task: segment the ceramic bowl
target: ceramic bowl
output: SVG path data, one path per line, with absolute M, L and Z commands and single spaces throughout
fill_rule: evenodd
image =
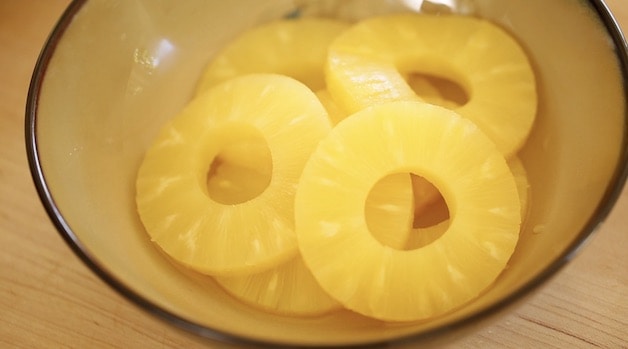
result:
M 627 154 L 626 71 L 628 67 L 625 42 L 616 22 L 602 1 L 544 0 L 486 0 L 464 1 L 308 0 L 296 1 L 278 0 L 94 1 L 74 1 L 61 18 L 44 47 L 33 76 L 27 106 L 26 135 L 28 156 L 35 184 L 51 220 L 76 254 L 104 281 L 136 305 L 172 324 L 213 341 L 247 344 L 329 346 L 395 343 L 440 343 L 472 330 L 521 302 L 565 265 L 610 212 L 627 177 Z M 523 45 L 537 74 L 539 95 L 538 116 L 529 139 L 520 156 L 528 172 L 531 203 L 517 248 L 506 270 L 485 294 L 454 312 L 430 321 L 389 324 L 342 311 L 315 318 L 303 318 L 275 315 L 247 306 L 231 297 L 209 278 L 186 272 L 171 263 L 152 245 L 136 213 L 134 180 L 142 156 L 163 123 L 173 117 L 190 100 L 203 68 L 218 50 L 245 29 L 280 17 L 299 15 L 336 17 L 351 20 L 396 11 L 453 12 L 490 19 L 512 33 Z

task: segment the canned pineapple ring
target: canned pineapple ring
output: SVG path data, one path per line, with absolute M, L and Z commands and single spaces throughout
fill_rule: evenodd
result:
M 300 82 L 284 76 L 261 74 L 235 78 L 217 86 L 196 98 L 166 126 L 146 154 L 139 170 L 136 183 L 136 200 L 140 218 L 152 240 L 174 259 L 195 270 L 214 275 L 227 275 L 255 273 L 277 265 L 297 255 L 293 211 L 295 191 L 303 166 L 320 139 L 327 135 L 331 127 L 324 109 L 313 92 Z M 210 164 L 223 145 L 237 137 L 249 138 L 252 133 L 258 133 L 267 143 L 272 156 L 272 173 L 269 185 L 259 196 L 239 204 L 226 205 L 211 199 L 207 192 L 206 179 Z M 297 134 L 299 141 L 294 143 Z
M 535 76 L 527 55 L 517 41 L 505 31 L 488 21 L 476 18 L 451 15 L 441 16 L 410 14 L 403 14 L 378 17 L 361 21 L 337 37 L 331 44 L 326 69 L 327 87 L 334 99 L 347 114 L 353 113 L 372 105 L 393 101 L 420 99 L 405 80 L 406 75 L 415 72 L 439 76 L 457 82 L 467 92 L 468 100 L 465 104 L 454 109 L 461 115 L 473 121 L 496 143 L 499 150 L 508 157 L 515 154 L 524 143 L 531 130 L 536 115 L 537 101 Z
M 340 33 L 348 28 L 349 24 L 339 20 L 319 18 L 300 18 L 279 20 L 263 24 L 244 32 L 219 51 L 205 69 L 197 87 L 197 93 L 201 93 L 215 85 L 237 76 L 254 73 L 270 73 L 286 75 L 301 81 L 313 90 L 317 91 L 325 88 L 323 71 L 327 55 L 327 49 L 329 45 Z
M 519 198 L 515 181 L 505 159 L 492 142 L 471 122 L 446 109 L 421 102 L 392 102 L 365 109 L 344 120 L 321 142 L 306 164 L 295 199 L 295 218 L 299 249 L 304 260 L 323 289 L 347 308 L 367 316 L 390 321 L 414 321 L 441 315 L 471 300 L 492 283 L 505 267 L 517 243 L 521 222 Z M 442 236 L 424 247 L 408 251 L 397 250 L 379 243 L 370 233 L 364 218 L 364 208 L 367 192 L 380 178 L 391 173 L 407 173 L 407 171 L 425 177 L 439 189 L 448 205 L 450 213 L 450 224 Z

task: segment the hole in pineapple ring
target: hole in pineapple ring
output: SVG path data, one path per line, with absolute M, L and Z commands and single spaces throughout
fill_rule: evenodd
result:
M 243 124 L 224 129 L 225 137 L 221 148 L 211 162 L 207 175 L 207 193 L 211 199 L 219 203 L 230 205 L 243 203 L 260 195 L 269 185 L 272 173 L 272 161 L 271 152 L 266 141 L 260 132 L 252 126 Z
M 429 228 L 449 219 L 449 209 L 440 191 L 428 179 L 416 174 L 410 174 L 412 183 L 414 203 L 413 220 L 412 229 Z
M 444 77 L 418 72 L 412 72 L 406 75 L 406 80 L 408 84 L 418 96 L 427 102 L 452 109 L 463 106 L 469 102 L 469 94 L 463 86 L 454 80 Z
M 415 174 L 411 174 L 414 197 L 414 217 L 413 226 L 406 242 L 406 250 L 414 250 L 428 245 L 440 238 L 444 234 L 448 228 L 450 215 L 448 206 L 439 190 L 433 184 L 423 177 Z
M 448 225 L 449 211 L 446 203 L 439 190 L 428 180 L 421 176 L 411 173 L 395 173 L 384 177 L 375 183 L 369 192 L 365 204 L 365 218 L 368 229 L 373 237 L 383 245 L 399 250 L 413 250 L 424 246 L 434 241 L 444 233 Z
M 405 60 L 401 59 L 397 61 L 396 66 L 398 71 L 415 94 L 425 101 L 429 103 L 437 105 L 450 109 L 457 109 L 467 104 L 471 100 L 470 92 L 472 88 L 467 76 L 457 68 L 449 63 L 444 59 L 425 55 L 415 59 Z

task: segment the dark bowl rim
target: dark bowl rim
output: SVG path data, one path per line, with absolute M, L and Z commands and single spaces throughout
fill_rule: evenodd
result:
M 65 220 L 56 204 L 48 185 L 39 158 L 37 135 L 37 116 L 39 96 L 47 68 L 58 43 L 75 16 L 88 0 L 72 0 L 59 19 L 45 42 L 37 60 L 30 83 L 26 102 L 25 129 L 26 154 L 30 171 L 36 190 L 49 218 L 60 235 L 82 262 L 106 284 L 136 306 L 162 320 L 181 329 L 209 340 L 215 340 L 232 344 L 262 346 L 266 347 L 293 346 L 293 343 L 269 342 L 247 338 L 242 336 L 209 328 L 162 308 L 127 286 L 100 264 L 72 230 L 69 223 Z M 504 309 L 533 292 L 571 261 L 609 215 L 621 195 L 628 176 L 628 108 L 626 106 L 622 148 L 617 167 L 604 195 L 594 213 L 572 243 L 545 269 L 515 292 L 479 312 L 457 321 L 444 327 L 405 337 L 368 344 L 368 346 L 391 345 L 426 340 L 449 330 L 460 329 L 470 324 L 487 318 L 492 314 Z M 616 48 L 616 56 L 619 61 L 624 83 L 624 100 L 628 102 L 628 46 L 622 30 L 604 0 L 586 0 L 599 17 Z M 350 347 L 364 346 L 364 343 L 346 345 Z

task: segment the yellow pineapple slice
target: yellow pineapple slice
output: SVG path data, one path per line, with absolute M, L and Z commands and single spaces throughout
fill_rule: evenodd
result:
M 315 91 L 325 88 L 324 75 L 324 66 L 327 54 L 327 49 L 332 40 L 343 31 L 348 28 L 349 24 L 338 20 L 318 18 L 302 18 L 294 20 L 280 20 L 261 25 L 243 33 L 217 54 L 204 71 L 197 87 L 197 94 L 219 83 L 236 76 L 252 73 L 274 73 L 289 76 L 302 82 Z
M 302 257 L 323 289 L 346 307 L 359 313 L 382 320 L 405 321 L 424 319 L 445 313 L 471 300 L 491 284 L 504 268 L 517 244 L 521 217 L 516 185 L 505 159 L 492 142 L 471 122 L 444 108 L 420 102 L 393 102 L 365 109 L 339 123 L 319 145 L 304 168 L 295 199 L 295 221 L 299 247 Z M 364 216 L 364 203 L 370 188 L 386 174 L 407 172 L 424 177 L 438 188 L 447 202 L 451 217 L 448 229 L 439 239 L 422 248 L 410 251 L 400 251 L 381 244 L 370 234 Z
M 233 277 L 215 277 L 216 281 L 226 290 L 234 296 L 248 304 L 269 311 L 285 315 L 307 316 L 320 315 L 341 308 L 340 304 L 326 293 L 318 284 L 300 256 L 299 256 L 275 268 L 256 274 Z
M 303 84 L 293 79 L 278 75 L 260 74 L 235 78 L 213 88 L 195 99 L 167 125 L 146 153 L 138 173 L 136 184 L 136 201 L 140 218 L 152 240 L 174 259 L 198 271 L 214 275 L 231 275 L 253 273 L 278 265 L 294 257 L 298 254 L 294 226 L 294 195 L 303 166 L 320 139 L 327 135 L 331 127 L 324 109 L 313 92 Z M 232 144 L 235 140 L 261 137 L 266 141 L 272 160 L 272 174 L 268 186 L 259 196 L 239 204 L 225 205 L 210 198 L 207 191 L 207 175 L 210 165 L 225 144 Z M 298 134 L 298 142 L 293 141 Z
M 421 220 L 420 226 L 414 228 L 408 237 L 407 243 L 402 249 L 410 250 L 422 247 L 434 241 L 445 233 L 449 225 L 449 214 L 446 203 L 440 195 L 436 195 L 429 204 L 425 205 L 420 212 L 415 211 L 415 220 Z M 520 214 L 524 222 L 529 204 L 528 194 L 529 190 L 529 183 L 527 177 L 527 173 L 523 164 L 519 157 L 515 156 L 508 160 L 508 164 L 515 180 L 520 201 Z M 401 234 L 400 239 L 407 235 Z
M 372 105 L 401 100 L 415 100 L 419 98 L 403 77 L 413 73 L 429 74 L 452 81 L 463 87 L 468 97 L 467 103 L 455 109 L 458 113 L 474 122 L 495 142 L 499 150 L 507 156 L 513 155 L 524 143 L 532 127 L 536 115 L 537 99 L 534 73 L 528 58 L 520 45 L 506 32 L 488 21 L 476 18 L 451 15 L 447 16 L 437 16 L 413 14 L 401 14 L 371 18 L 358 23 L 338 36 L 330 46 L 326 70 L 327 89 L 345 113 L 350 114 Z

